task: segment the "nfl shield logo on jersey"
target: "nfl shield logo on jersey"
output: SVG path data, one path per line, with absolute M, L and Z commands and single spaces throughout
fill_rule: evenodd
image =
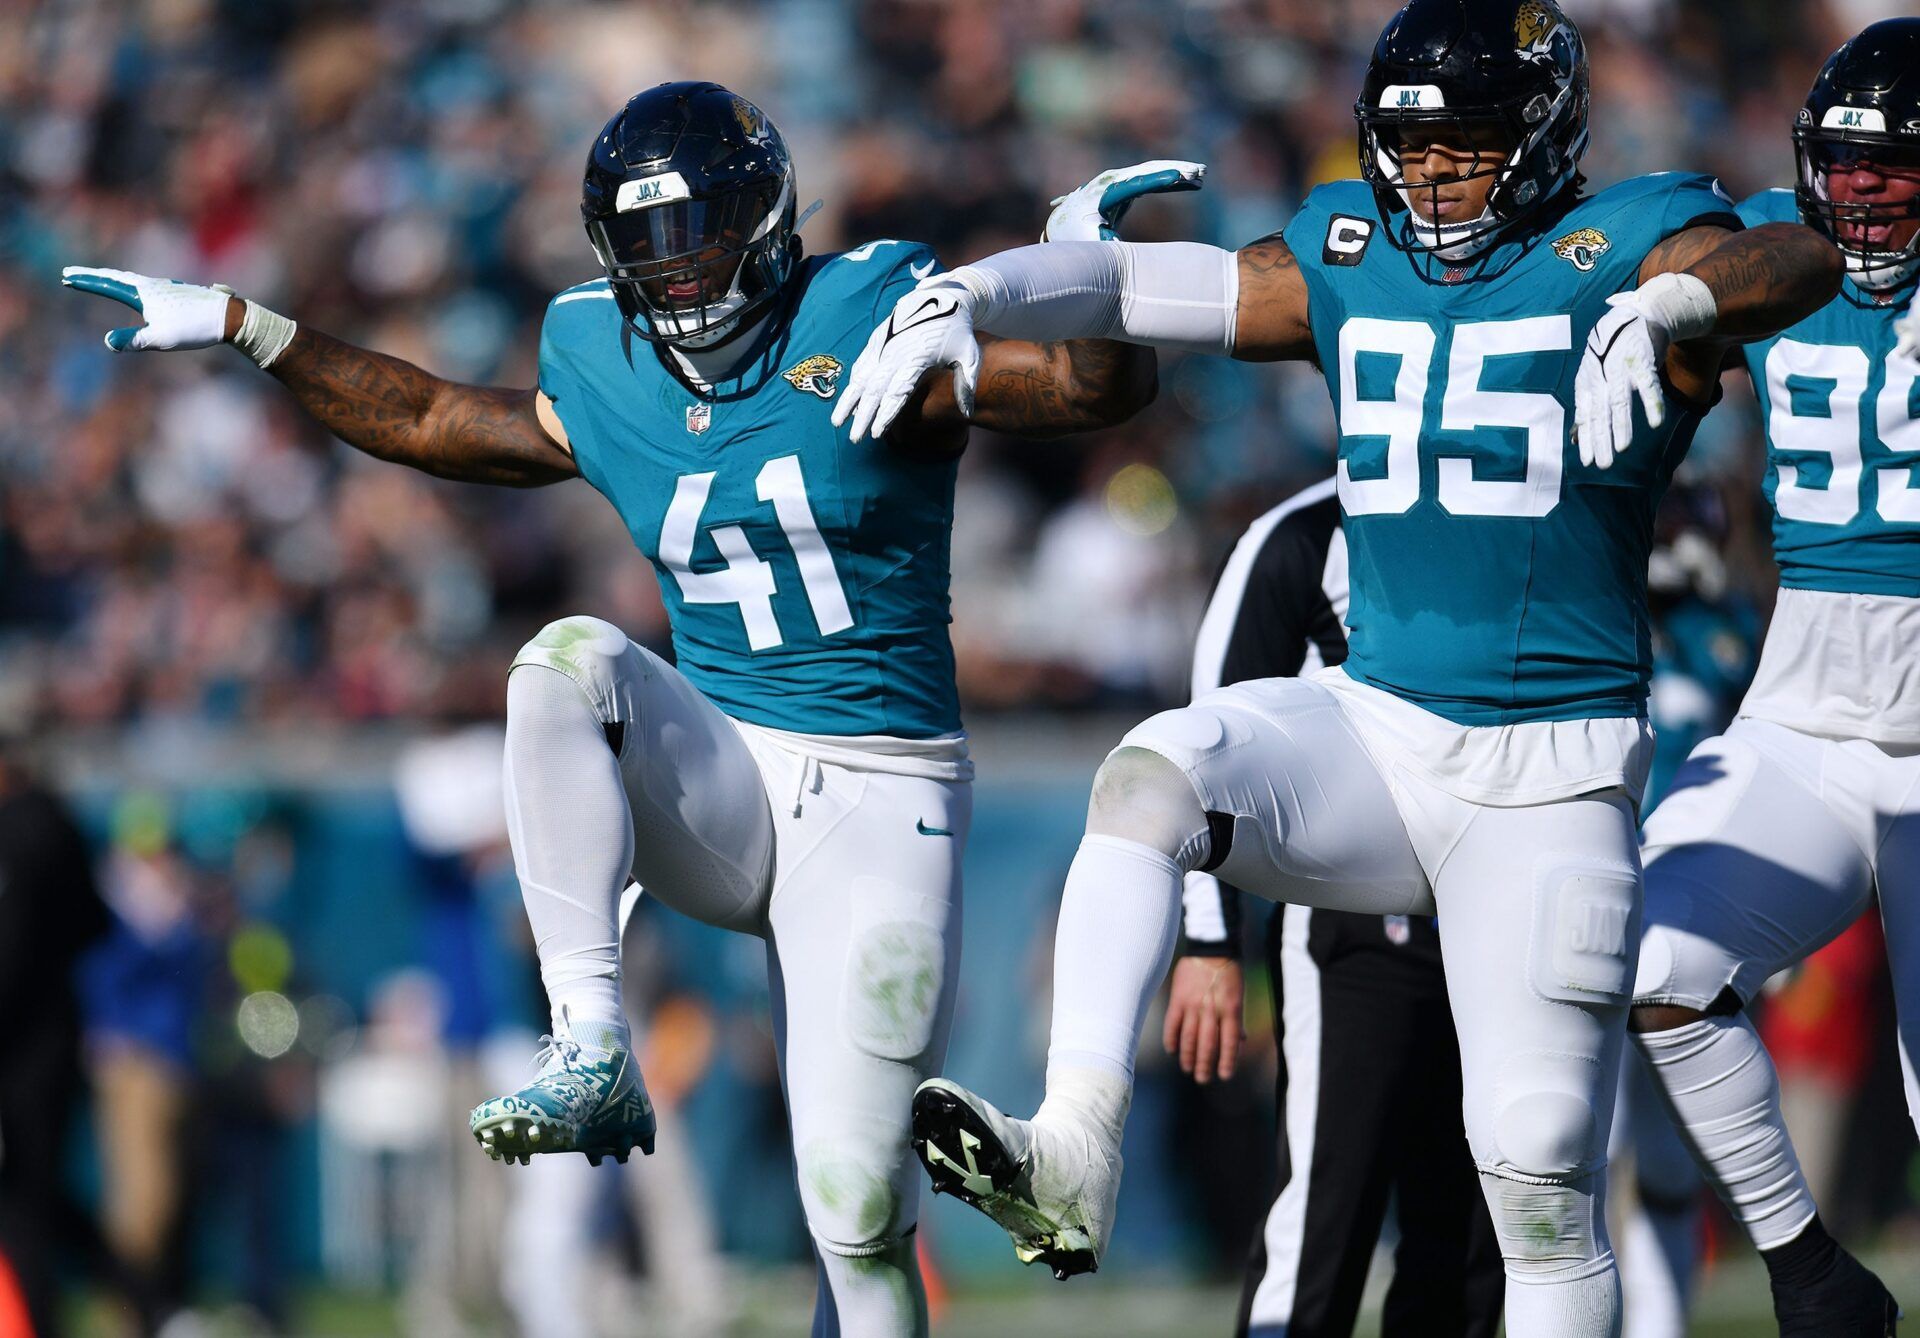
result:
M 705 433 L 711 425 L 712 405 L 703 402 L 688 406 L 686 410 L 685 421 L 687 431 L 696 435 Z

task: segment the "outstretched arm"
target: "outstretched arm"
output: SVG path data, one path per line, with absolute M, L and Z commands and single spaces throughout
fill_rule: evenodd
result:
M 1767 337 L 1809 316 L 1836 295 L 1845 269 L 1838 251 L 1814 230 L 1797 224 L 1771 223 L 1740 232 L 1706 225 L 1684 229 L 1656 246 L 1642 262 L 1639 287 L 1607 299 L 1611 308 L 1590 331 L 1576 382 L 1575 431 L 1582 461 L 1605 468 L 1633 439 L 1633 400 L 1640 399 L 1648 425 L 1658 427 L 1666 417 L 1663 378 L 1695 402 L 1709 400 L 1727 351 L 1735 345 Z
M 146 325 L 112 330 L 106 341 L 115 351 L 199 348 L 222 342 L 234 343 L 285 385 L 306 412 L 340 439 L 369 454 L 446 478 L 521 487 L 540 486 L 577 474 L 558 419 L 537 391 L 466 386 L 435 377 L 400 359 L 350 345 L 315 330 L 300 328 L 220 290 L 114 270 L 69 267 L 62 275 L 65 285 L 123 302 L 146 318 Z M 277 332 L 264 336 L 246 326 L 251 315 L 255 325 L 277 323 Z
M 1304 283 L 1283 244 L 1276 240 L 1239 255 L 1197 243 L 1054 242 L 1007 251 L 926 281 L 903 296 L 869 340 L 835 409 L 835 423 L 851 421 L 854 440 L 870 430 L 883 433 L 916 393 L 928 369 L 955 366 L 956 393 L 965 408 L 979 361 L 974 342 L 975 331 L 1042 343 L 1075 339 L 1113 339 L 1135 344 L 1264 360 L 1310 355 Z M 1242 274 L 1251 280 L 1245 303 L 1250 320 L 1245 336 L 1237 332 Z
M 970 412 L 962 410 L 952 371 L 938 366 L 923 375 L 920 389 L 886 431 L 887 438 L 945 452 L 961 449 L 968 425 L 1029 438 L 1052 438 L 1114 426 L 1144 409 L 1157 395 L 1157 358 L 1150 348 L 1108 340 L 1075 340 L 1041 343 L 981 336 L 977 386 Z
M 520 487 L 540 486 L 576 476 L 577 470 L 550 409 L 543 415 L 539 391 L 472 386 L 440 379 L 403 360 L 358 347 L 305 327 L 267 371 L 289 389 L 304 410 L 335 436 L 370 455 L 448 479 Z M 542 425 L 543 416 L 554 422 L 555 432 Z
M 1648 254 L 1639 271 L 1642 285 L 1662 274 L 1689 274 L 1703 282 L 1714 303 L 1713 326 L 1707 334 L 1673 343 L 1667 352 L 1665 371 L 1676 389 L 1696 400 L 1707 399 L 1728 350 L 1742 343 L 1763 339 L 1802 320 L 1832 300 L 1845 268 L 1838 249 L 1813 229 L 1794 223 L 1767 223 L 1738 233 L 1711 225 L 1686 229 L 1663 241 Z

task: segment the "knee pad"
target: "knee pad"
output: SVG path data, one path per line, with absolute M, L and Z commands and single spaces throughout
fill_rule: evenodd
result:
M 809 1231 L 821 1252 L 846 1258 L 871 1258 L 893 1251 L 910 1233 L 915 1223 L 901 1220 L 907 1215 L 899 1168 L 877 1164 L 874 1144 L 844 1136 L 813 1139 L 800 1150 L 796 1158 Z
M 652 660 L 648 652 L 633 644 L 619 628 L 599 618 L 576 614 L 548 624 L 516 654 L 510 670 L 530 665 L 551 669 L 569 678 L 585 694 L 597 717 L 605 726 L 622 726 L 635 718 L 635 697 L 641 683 L 650 676 Z
M 949 906 L 912 890 L 868 874 L 852 879 L 853 932 L 847 954 L 847 973 L 842 985 L 841 1020 L 849 1040 L 868 1055 L 899 1063 L 911 1063 L 931 1054 L 932 1058 L 917 1066 L 922 1075 L 938 1069 L 946 1038 L 939 1024 L 947 1014 L 944 1005 L 949 992 Z
M 1605 1165 L 1605 1148 L 1596 1125 L 1594 1112 L 1585 1099 L 1571 1091 L 1539 1087 L 1506 1101 L 1494 1114 L 1492 1132 L 1497 1159 L 1482 1169 L 1531 1181 L 1561 1182 L 1586 1174 Z
M 1191 780 L 1177 764 L 1150 745 L 1133 741 L 1138 729 L 1103 761 L 1094 779 L 1087 824 L 1088 834 L 1118 837 L 1145 845 L 1168 856 L 1185 872 L 1195 870 L 1210 860 L 1210 819 Z
M 1531 1282 L 1568 1282 L 1612 1268 L 1612 1254 L 1604 1220 L 1604 1167 L 1568 1179 L 1552 1180 L 1526 1177 L 1495 1169 L 1481 1169 L 1482 1185 L 1509 1277 Z

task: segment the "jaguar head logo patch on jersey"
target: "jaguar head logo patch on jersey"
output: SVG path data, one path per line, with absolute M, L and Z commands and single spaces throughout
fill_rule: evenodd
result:
M 842 364 L 830 355 L 812 355 L 781 374 L 796 390 L 813 394 L 824 400 L 832 399 L 837 390 Z
M 1581 228 L 1553 241 L 1552 245 L 1554 252 L 1584 274 L 1595 269 L 1601 256 L 1611 249 L 1611 243 L 1604 233 L 1595 228 Z

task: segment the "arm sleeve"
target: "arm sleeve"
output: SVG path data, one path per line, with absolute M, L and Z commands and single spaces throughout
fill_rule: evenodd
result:
M 1216 247 L 1188 242 L 1141 244 L 1111 242 L 1056 242 L 1013 249 L 957 269 L 949 276 L 972 296 L 975 329 L 1008 338 L 1040 340 L 1108 338 L 1165 348 L 1223 354 L 1233 351 L 1239 273 L 1235 254 Z

